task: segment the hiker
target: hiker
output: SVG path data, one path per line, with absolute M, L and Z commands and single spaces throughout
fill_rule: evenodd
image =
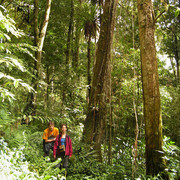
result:
M 56 138 L 56 142 L 55 140 L 53 154 L 55 159 L 59 157 L 62 159 L 62 160 L 59 167 L 60 169 L 65 168 L 65 172 L 67 172 L 68 162 L 69 162 L 69 158 L 71 158 L 72 154 L 72 145 L 71 138 L 66 134 L 67 130 L 67 125 L 65 124 L 64 123 L 61 127 L 61 132 Z
M 56 138 L 59 134 L 59 132 L 58 128 L 54 127 L 54 123 L 53 121 L 49 121 L 48 126 L 48 128 L 44 130 L 43 137 L 43 144 L 44 156 L 48 156 L 49 155 L 49 151 L 52 150 L 53 152 L 54 143 L 56 139 Z

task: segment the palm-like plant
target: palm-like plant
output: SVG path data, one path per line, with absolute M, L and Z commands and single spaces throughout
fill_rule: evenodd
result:
M 25 72 L 26 70 L 25 66 L 23 65 L 23 61 L 15 54 L 20 51 L 21 52 L 28 54 L 33 58 L 34 58 L 30 51 L 27 49 L 34 49 L 33 47 L 28 44 L 17 43 L 13 43 L 11 37 L 14 36 L 17 38 L 21 38 L 19 37 L 26 35 L 21 31 L 15 28 L 15 21 L 12 19 L 7 15 L 3 15 L 3 13 L 0 9 L 0 65 L 1 63 L 0 70 L 0 94 L 2 99 L 0 99 L 1 100 L 5 100 L 3 99 L 7 98 L 11 101 L 13 99 L 15 99 L 14 94 L 8 90 L 9 89 L 5 87 L 5 84 L 14 85 L 15 88 L 17 88 L 19 84 L 26 88 L 30 91 L 32 90 L 32 87 L 30 86 L 21 79 L 18 79 L 7 73 L 8 72 L 10 72 L 14 67 L 16 71 L 17 70 L 20 70 L 21 72 Z M 1 7 L 2 10 L 5 10 L 2 6 Z

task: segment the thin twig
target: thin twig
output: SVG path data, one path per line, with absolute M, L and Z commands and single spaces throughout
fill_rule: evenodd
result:
M 167 12 L 165 10 L 161 12 L 155 19 L 154 24 L 156 23 L 159 18 L 163 15 L 163 13 Z

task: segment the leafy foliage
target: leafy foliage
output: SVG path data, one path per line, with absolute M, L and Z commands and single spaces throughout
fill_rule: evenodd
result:
M 115 143 L 115 148 L 113 148 L 113 160 L 112 165 L 108 165 L 105 159 L 103 163 L 97 162 L 93 151 L 89 152 L 87 145 L 80 143 L 78 139 L 82 132 L 79 127 L 75 133 L 69 132 L 71 137 L 74 141 L 73 142 L 73 155 L 70 160 L 70 164 L 68 169 L 68 173 L 67 180 L 74 179 L 112 179 L 131 179 L 132 163 L 132 139 L 122 139 L 117 137 Z M 32 126 L 21 125 L 18 129 L 14 129 L 11 133 L 11 135 L 7 133 L 10 130 L 6 130 L 6 134 L 5 137 L 8 141 L 9 146 L 12 150 L 8 149 L 7 151 L 3 144 L 0 148 L 4 148 L 3 152 L 7 152 L 12 151 L 15 153 L 20 153 L 22 158 L 22 162 L 25 162 L 28 169 L 27 177 L 30 177 L 29 173 L 34 177 L 38 178 L 47 179 L 61 177 L 63 174 L 63 169 L 61 172 L 58 168 L 54 168 L 57 163 L 62 160 L 54 161 L 52 155 L 52 150 L 49 157 L 44 158 L 42 149 L 42 132 L 37 130 L 35 125 L 33 129 Z M 164 150 L 166 155 L 165 159 L 168 163 L 167 171 L 172 179 L 177 179 L 179 172 L 179 161 L 180 163 L 179 155 L 180 149 L 169 139 L 171 138 L 164 137 Z M 148 179 L 145 174 L 145 162 L 144 158 L 145 148 L 145 142 L 139 140 L 137 166 L 136 179 Z M 17 166 L 16 163 L 11 166 Z M 17 159 L 17 163 L 21 160 Z M 21 177 L 25 177 L 24 173 Z M 20 164 L 18 166 L 20 169 Z M 4 143 L 4 140 L 1 141 Z M 105 157 L 105 154 L 102 155 Z M 7 153 L 7 157 L 9 156 Z
M 4 139 L 0 139 L 0 161 L 1 159 L 0 168 L 0 174 L 2 179 L 36 179 L 37 174 L 33 172 L 29 171 L 28 167 L 28 163 L 25 158 L 23 153 L 22 152 L 23 148 L 15 149 L 13 149 L 13 151 L 9 149 L 7 144 L 8 143 L 4 142 Z
M 164 139 L 164 146 L 163 148 L 165 152 L 166 156 L 164 157 L 167 162 L 168 162 L 168 166 L 167 171 L 169 172 L 170 178 L 174 179 L 178 179 L 180 175 L 180 160 L 179 156 L 180 152 L 180 148 L 177 146 L 175 144 L 170 138 L 165 136 Z
M 6 101 L 7 98 L 12 104 L 12 100 L 15 100 L 17 96 L 16 95 L 18 90 L 19 90 L 23 87 L 27 89 L 29 92 L 34 90 L 33 89 L 28 83 L 24 82 L 18 74 L 23 73 L 27 73 L 27 71 L 24 65 L 23 64 L 23 60 L 18 57 L 20 52 L 27 54 L 28 54 L 33 58 L 34 58 L 32 54 L 29 49 L 34 50 L 33 46 L 29 45 L 26 43 L 19 43 L 13 42 L 13 37 L 14 35 L 17 39 L 24 35 L 24 33 L 16 28 L 15 26 L 15 22 L 11 19 L 7 13 L 5 13 L 6 10 L 1 5 L 1 9 L 4 11 L 4 16 L 1 10 L 0 13 L 0 37 L 1 41 L 0 46 L 0 79 L 0 101 L 3 102 L 0 106 L 1 115 L 0 119 L 1 125 L 2 128 L 5 124 L 10 124 L 16 120 L 13 120 L 12 113 L 11 113 L 6 109 L 8 109 L 8 105 Z

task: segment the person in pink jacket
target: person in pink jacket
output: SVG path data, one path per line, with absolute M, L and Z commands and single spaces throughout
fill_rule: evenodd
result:
M 61 132 L 56 138 L 54 145 L 53 151 L 53 155 L 55 159 L 59 157 L 63 160 L 62 161 L 60 165 L 60 168 L 65 168 L 67 172 L 68 162 L 69 162 L 69 158 L 71 158 L 72 154 L 72 145 L 71 138 L 67 135 L 66 131 L 67 133 L 67 126 L 66 124 L 62 124 L 61 128 Z

